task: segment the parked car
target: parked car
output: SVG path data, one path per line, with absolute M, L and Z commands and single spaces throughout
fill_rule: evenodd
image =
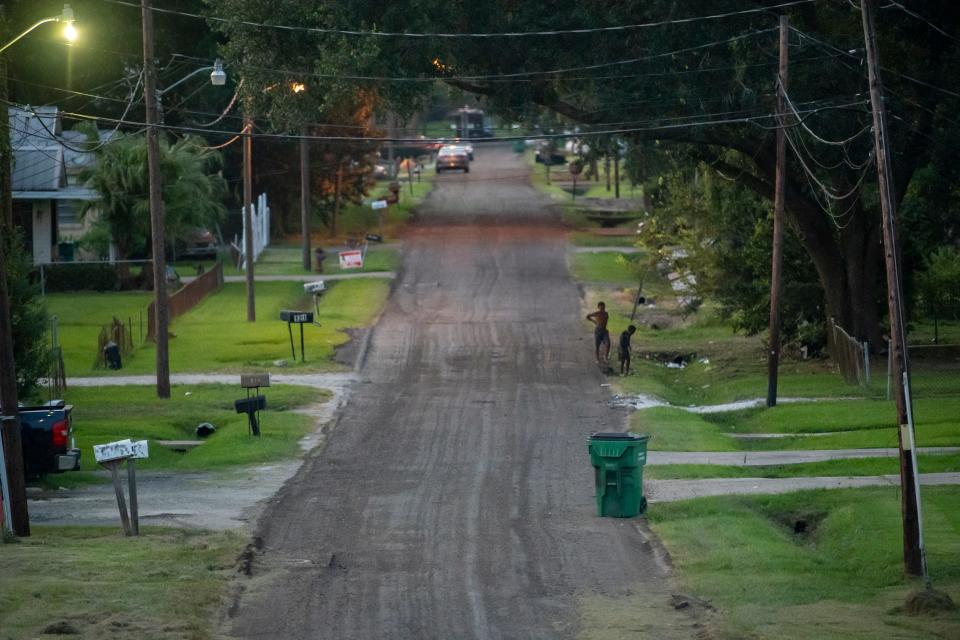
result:
M 216 237 L 210 230 L 199 228 L 190 230 L 185 236 L 185 239 L 182 247 L 178 248 L 177 253 L 179 258 L 207 258 L 214 259 L 218 256 L 219 245 Z
M 34 406 L 20 406 L 18 410 L 21 424 L 21 440 L 26 476 L 37 477 L 50 473 L 78 470 L 80 463 L 80 451 L 75 445 L 72 415 L 73 406 L 67 404 L 62 400 L 53 400 L 42 405 Z
M 441 148 L 437 155 L 436 164 L 436 172 L 438 173 L 452 169 L 459 169 L 466 173 L 470 172 L 469 161 L 469 157 L 465 149 L 458 147 L 448 147 Z
M 467 143 L 460 141 L 455 142 L 457 143 L 444 145 L 441 149 L 445 149 L 443 148 L 454 150 L 458 149 L 462 150 L 466 152 L 470 161 L 474 161 L 474 148 L 472 144 Z

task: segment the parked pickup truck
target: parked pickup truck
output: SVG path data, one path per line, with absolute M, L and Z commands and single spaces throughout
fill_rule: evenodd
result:
M 73 405 L 67 405 L 63 400 L 54 400 L 38 406 L 22 406 L 18 408 L 21 422 L 21 438 L 26 477 L 36 477 L 51 473 L 70 471 L 79 469 L 80 459 L 80 450 L 75 447 L 72 416 Z

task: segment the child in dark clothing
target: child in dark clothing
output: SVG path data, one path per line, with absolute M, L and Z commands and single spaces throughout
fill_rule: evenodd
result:
M 630 370 L 631 350 L 631 345 L 630 343 L 632 335 L 637 331 L 635 325 L 629 325 L 627 329 L 621 333 L 619 343 L 619 353 L 620 371 L 621 375 L 628 375 Z

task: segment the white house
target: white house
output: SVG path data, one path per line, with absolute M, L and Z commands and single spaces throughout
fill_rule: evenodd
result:
M 83 133 L 62 130 L 62 123 L 57 107 L 12 107 L 8 108 L 13 157 L 12 190 L 15 223 L 25 230 L 26 240 L 35 264 L 54 262 L 60 260 L 59 243 L 76 239 L 83 235 L 89 227 L 92 215 L 81 221 L 79 212 L 83 202 L 97 199 L 97 194 L 79 183 L 79 173 L 96 159 L 94 154 L 81 151 L 81 144 L 87 140 Z

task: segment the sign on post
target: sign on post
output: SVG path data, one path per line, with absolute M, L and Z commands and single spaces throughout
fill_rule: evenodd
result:
M 260 373 L 258 374 L 241 374 L 241 388 L 249 389 L 251 388 L 270 387 L 270 373 Z
M 381 199 L 379 200 L 375 200 L 371 202 L 371 208 L 375 210 L 386 209 L 388 206 L 387 200 Z
M 125 535 L 139 535 L 138 503 L 135 472 L 135 460 L 149 458 L 148 440 L 135 441 L 125 439 L 93 446 L 95 460 L 110 470 L 116 496 L 122 524 Z M 128 514 L 127 504 L 119 474 L 119 466 L 125 459 L 127 463 L 130 505 Z
M 339 261 L 341 269 L 363 269 L 363 253 L 359 250 L 339 251 Z

